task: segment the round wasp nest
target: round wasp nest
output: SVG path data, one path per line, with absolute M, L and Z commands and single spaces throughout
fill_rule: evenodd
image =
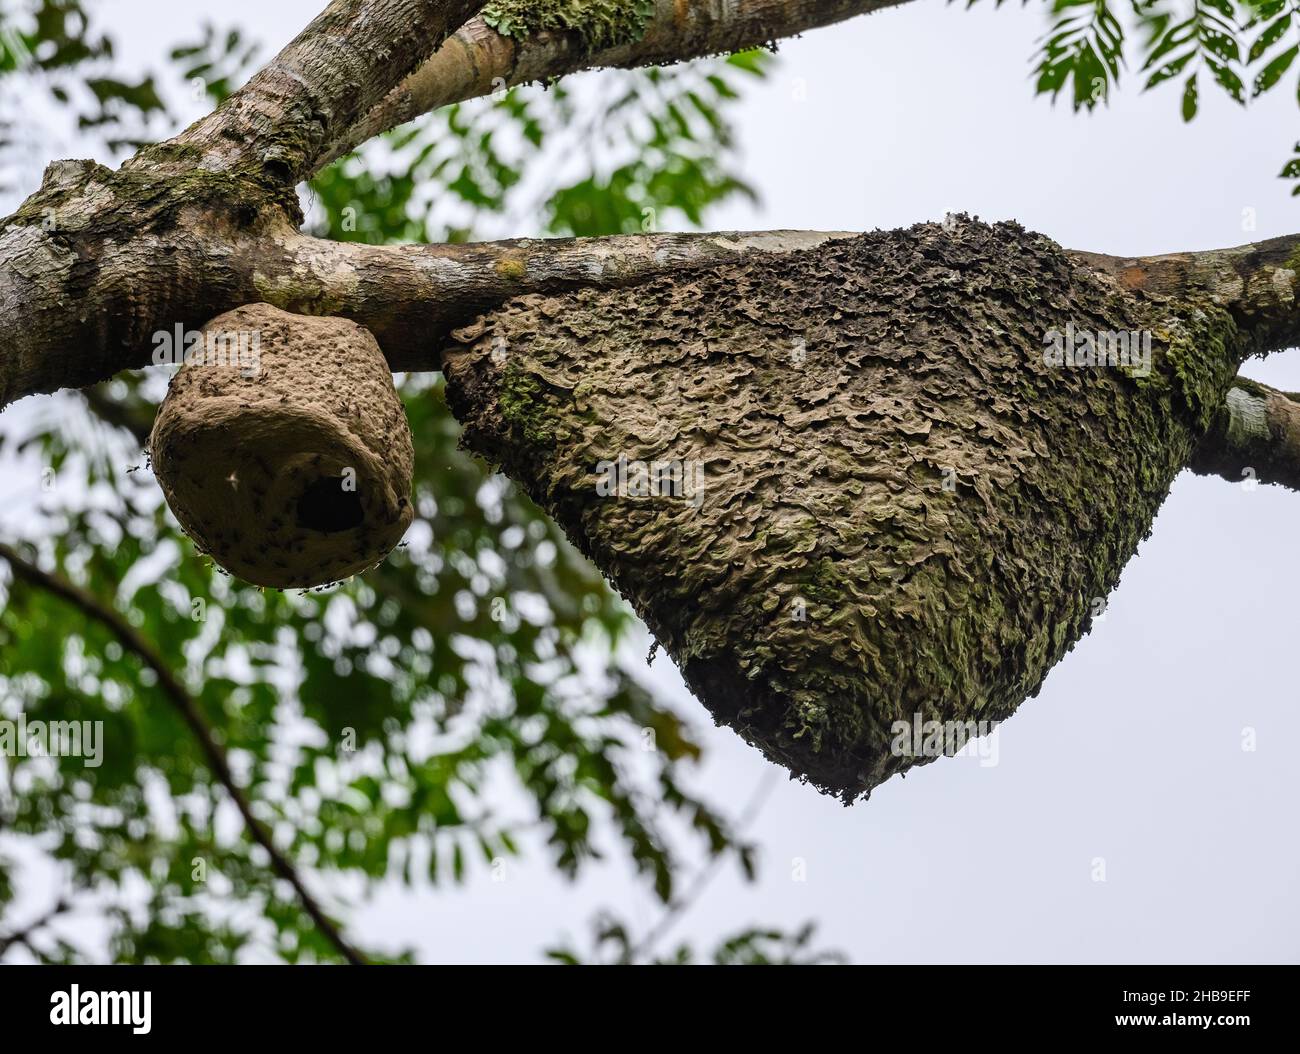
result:
M 262 303 L 224 313 L 204 326 L 201 341 L 185 335 L 185 362 L 174 378 L 154 423 L 150 443 L 153 467 L 170 508 L 197 546 L 238 578 L 275 588 L 308 587 L 342 579 L 375 565 L 399 542 L 412 519 L 413 446 L 410 430 L 387 364 L 371 332 L 347 319 L 295 315 Z

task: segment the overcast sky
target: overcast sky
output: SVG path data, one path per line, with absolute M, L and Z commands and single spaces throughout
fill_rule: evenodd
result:
M 868 802 L 847 809 L 812 789 L 778 779 L 750 833 L 763 846 L 761 880 L 750 886 L 725 869 L 672 933 L 700 944 L 751 923 L 821 923 L 821 945 L 841 949 L 857 962 L 1295 962 L 1300 948 L 1300 849 L 1295 838 L 1300 701 L 1295 665 L 1300 589 L 1300 494 L 1182 476 L 1097 627 L 1050 675 L 1042 692 L 998 732 L 995 765 L 974 757 L 943 760 L 883 785 Z M 1285 87 L 1246 113 L 1204 89 L 1204 113 L 1189 127 L 1180 122 L 1176 88 L 1140 96 L 1131 87 L 1095 116 L 1077 115 L 1033 96 L 1029 60 L 1044 25 L 1043 5 L 975 8 L 924 0 L 784 43 L 776 75 L 736 109 L 747 178 L 760 190 L 761 203 L 735 202 L 712 213 L 710 226 L 727 229 L 896 227 L 963 209 L 989 220 L 1016 219 L 1072 248 L 1130 255 L 1228 246 L 1300 230 L 1300 201 L 1276 175 L 1295 141 L 1295 96 Z M 565 934 L 584 941 L 589 918 L 606 906 L 646 929 L 660 910 L 618 862 L 571 886 L 539 860 L 496 884 L 483 880 L 457 892 L 386 893 L 352 918 L 360 941 L 415 942 L 425 961 L 536 961 L 539 949 Z M 267 55 L 317 12 L 321 0 L 108 1 L 123 56 L 148 61 L 207 17 L 263 38 Z M 710 800 L 736 814 L 774 769 L 728 730 L 716 728 L 662 655 L 644 676 L 693 720 L 709 752 L 698 782 Z M 1300 352 L 1249 366 L 1251 377 L 1300 390 Z M 1242 750 L 1250 729 L 1258 748 Z

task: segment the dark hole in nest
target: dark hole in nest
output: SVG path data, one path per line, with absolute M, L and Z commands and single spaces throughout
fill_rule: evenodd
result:
M 320 477 L 307 486 L 297 502 L 296 519 L 299 527 L 326 533 L 336 533 L 357 527 L 363 522 L 364 512 L 360 498 L 356 490 L 345 490 L 343 477 Z

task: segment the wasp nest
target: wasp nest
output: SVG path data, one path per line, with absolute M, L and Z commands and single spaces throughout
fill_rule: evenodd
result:
M 413 446 L 410 430 L 387 364 L 371 332 L 345 318 L 297 316 L 262 303 L 224 313 L 204 326 L 201 341 L 191 341 L 154 424 L 150 442 L 153 467 L 171 510 L 199 548 L 240 579 L 274 588 L 308 587 L 342 579 L 376 564 L 399 542 L 412 519 Z
M 926 763 L 1009 716 L 1088 627 L 1233 381 L 1234 322 L 1208 306 L 1138 296 L 1084 268 L 1054 244 L 1015 226 L 967 222 L 844 238 L 798 254 L 753 254 L 730 266 L 658 278 L 632 288 L 515 299 L 458 333 L 442 357 L 450 406 L 465 425 L 465 444 L 516 478 L 624 594 L 715 716 L 795 773 L 850 800 L 914 765 Z M 1062 367 L 1043 338 L 1069 325 L 1083 331 L 1155 334 L 1145 361 Z

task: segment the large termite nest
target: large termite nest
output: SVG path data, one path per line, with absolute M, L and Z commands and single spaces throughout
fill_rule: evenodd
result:
M 666 277 L 633 288 L 520 298 L 462 331 L 444 354 L 449 397 L 469 447 L 519 480 L 633 605 L 712 713 L 791 771 L 850 801 L 897 772 L 933 759 L 933 747 L 898 734 L 932 722 L 995 722 L 1009 716 L 1089 627 L 1229 386 L 1234 325 L 1215 307 L 1136 295 L 1078 264 L 1052 242 L 1018 227 L 962 221 L 837 240 L 795 255 L 752 253 L 735 265 Z M 1131 333 L 1139 353 L 1148 333 L 1152 359 L 1090 366 L 1052 364 L 1044 354 L 1067 325 L 1070 333 Z
M 255 584 L 274 588 L 308 587 L 339 580 L 376 564 L 400 541 L 412 518 L 413 447 L 410 430 L 387 363 L 370 332 L 347 319 L 293 315 L 262 303 L 224 313 L 207 324 L 171 383 L 149 439 L 153 467 L 170 508 L 198 548 L 235 576 Z

